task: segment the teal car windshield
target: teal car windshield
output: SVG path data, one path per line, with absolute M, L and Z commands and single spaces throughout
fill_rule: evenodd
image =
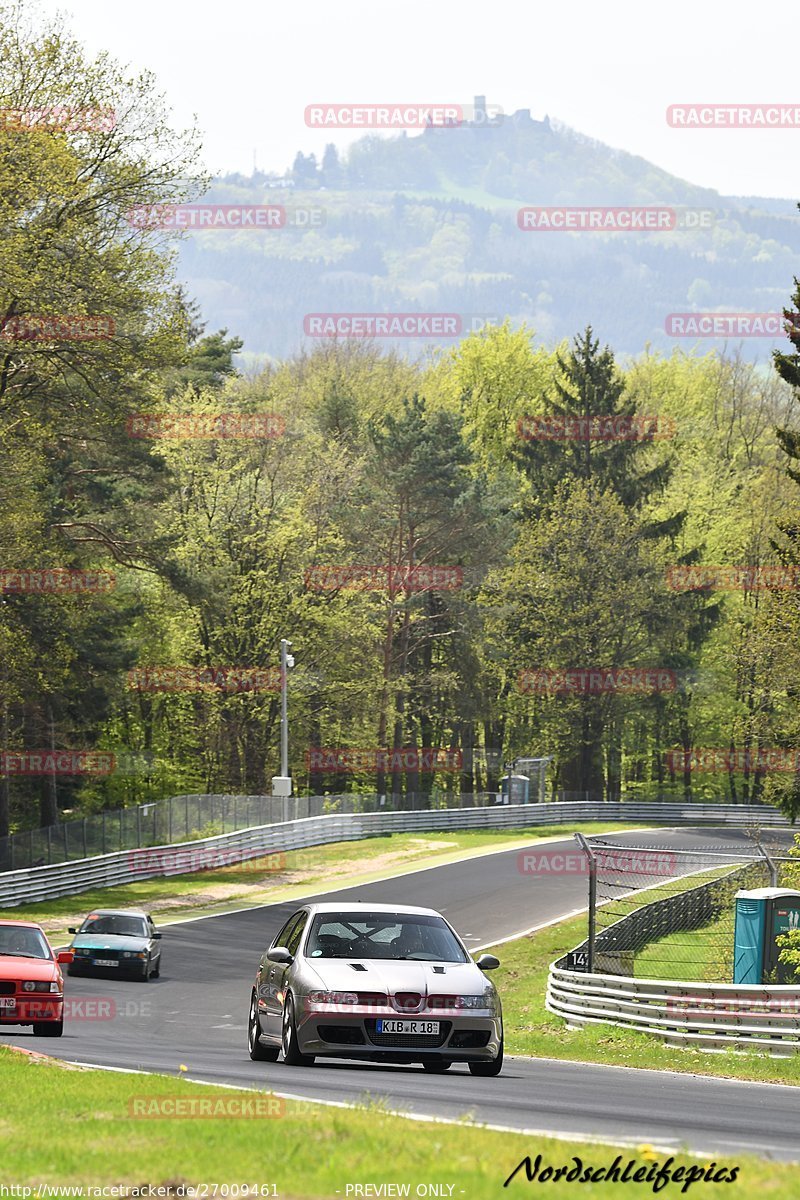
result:
M 144 919 L 137 917 L 122 915 L 101 915 L 96 917 L 88 918 L 79 929 L 79 934 L 97 934 L 149 938 L 150 934 Z

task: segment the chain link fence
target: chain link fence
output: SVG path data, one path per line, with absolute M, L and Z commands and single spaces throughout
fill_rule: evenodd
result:
M 724 850 L 717 845 L 682 849 L 622 844 L 612 838 L 597 837 L 590 840 L 577 836 L 588 863 L 589 889 L 588 939 L 568 956 L 572 964 L 599 973 L 651 979 L 730 983 L 733 977 L 735 895 L 740 889 L 800 885 L 800 859 L 788 855 L 786 845 L 755 840 Z
M 100 813 L 42 828 L 28 830 L 0 838 L 0 872 L 68 862 L 108 853 L 195 840 L 267 824 L 335 813 L 349 813 L 479 807 L 495 803 L 495 793 L 441 794 L 421 792 L 394 797 L 352 793 L 338 795 L 289 797 L 191 794 Z

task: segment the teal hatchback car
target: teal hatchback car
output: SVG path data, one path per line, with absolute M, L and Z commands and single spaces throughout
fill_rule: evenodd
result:
M 70 976 L 97 972 L 131 975 L 146 982 L 152 977 L 158 977 L 160 973 L 161 955 L 160 941 L 162 934 L 157 932 L 150 916 L 142 910 L 98 910 L 89 913 L 79 928 L 70 927 L 69 932 L 74 935 L 69 947 L 75 957 L 67 970 Z

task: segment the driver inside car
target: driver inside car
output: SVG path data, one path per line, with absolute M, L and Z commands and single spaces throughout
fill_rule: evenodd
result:
M 408 924 L 403 926 L 400 934 L 392 943 L 392 949 L 396 957 L 403 958 L 412 958 L 425 951 L 419 926 L 415 924 Z
M 31 938 L 28 931 L 21 929 L 13 930 L 7 941 L 6 945 L 3 949 L 3 953 L 11 956 L 16 955 L 25 956 L 37 954 L 37 945 L 36 940 Z

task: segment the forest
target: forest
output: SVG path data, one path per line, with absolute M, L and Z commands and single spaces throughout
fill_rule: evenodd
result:
M 505 764 L 523 756 L 549 757 L 548 790 L 568 798 L 667 797 L 800 805 L 800 331 L 787 317 L 787 338 L 772 363 L 752 363 L 739 350 L 618 353 L 608 342 L 606 296 L 596 287 L 590 319 L 561 341 L 550 340 L 529 323 L 503 319 L 414 361 L 371 340 L 332 340 L 247 369 L 240 328 L 213 328 L 179 276 L 175 236 L 126 219 L 140 206 L 188 203 L 207 192 L 195 130 L 172 131 L 150 76 L 131 79 L 106 57 L 92 61 L 58 24 L 43 36 L 4 22 L 0 31 L 3 112 L 60 107 L 116 113 L 113 124 L 0 123 L 0 644 L 0 833 L 185 792 L 265 794 L 279 765 L 280 639 L 290 638 L 295 664 L 289 674 L 290 766 L 297 792 L 440 796 L 496 791 Z M 787 272 L 784 307 L 798 311 L 800 288 Z

